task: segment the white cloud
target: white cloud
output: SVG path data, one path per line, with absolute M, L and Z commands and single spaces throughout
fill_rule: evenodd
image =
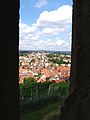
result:
M 35 5 L 35 7 L 39 8 L 47 4 L 47 0 L 39 0 Z
M 25 44 L 24 42 L 22 46 L 20 46 L 23 49 L 23 47 L 24 47 L 24 49 L 29 50 L 30 48 L 31 50 L 70 50 L 69 44 L 63 40 L 51 40 L 51 39 L 50 40 L 47 39 L 47 40 L 40 40 L 40 41 L 35 41 L 35 42 L 33 42 L 32 44 L 29 41 L 28 44 Z M 24 46 L 22 47 L 22 46 Z
M 40 21 L 48 21 L 52 22 L 50 21 L 54 22 L 58 21 L 56 22 L 60 21 L 67 20 L 71 19 L 72 9 L 72 7 L 68 5 L 62 5 L 64 6 L 60 7 L 56 10 L 48 12 L 49 11 L 44 11 L 44 12 L 40 14 L 40 16 L 38 20 L 38 21 L 42 22 Z
M 23 32 L 26 33 L 32 33 L 36 31 L 36 26 L 33 25 L 31 26 L 28 25 L 23 23 L 20 23 L 19 26 L 20 31 L 23 33 Z
M 20 17 L 19 19 L 19 23 L 23 22 L 22 21 Z
M 42 12 L 37 20 L 36 25 L 38 28 L 42 28 L 43 30 L 42 29 L 43 34 L 54 34 L 52 35 L 56 34 L 55 35 L 63 31 L 64 31 L 69 28 L 72 21 L 72 7 L 68 5 L 65 5 L 61 7 L 56 10 L 52 11 L 48 12 L 50 11 L 46 11 Z
M 57 40 L 56 43 L 58 46 L 63 46 L 65 42 L 64 40 Z
M 48 27 L 42 30 L 43 35 L 44 34 L 49 35 L 56 35 L 65 30 L 63 28 L 59 29 L 61 28 L 52 28 Z
M 70 35 L 71 33 L 70 28 L 71 30 L 72 16 L 72 7 L 68 5 L 63 5 L 65 6 L 62 6 L 56 10 L 52 11 L 46 11 L 42 12 L 36 22 L 37 23 L 33 23 L 31 26 L 24 23 L 22 23 L 22 20 L 19 24 L 19 42 L 20 40 L 19 48 L 22 49 L 60 49 L 64 50 L 63 49 L 67 50 L 70 49 L 70 43 L 71 45 L 70 39 Z M 64 39 L 64 37 L 62 38 L 60 38 L 60 35 L 63 34 L 63 36 L 68 37 Z M 67 38 L 67 43 L 66 41 Z

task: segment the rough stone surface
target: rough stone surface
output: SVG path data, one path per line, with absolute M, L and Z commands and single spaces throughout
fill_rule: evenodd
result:
M 90 84 L 90 0 L 73 0 L 73 11 L 72 28 L 72 58 L 71 69 L 70 82 L 71 80 L 70 90 L 71 94 L 70 95 L 65 102 L 64 105 L 61 110 L 60 120 L 90 120 Z
M 18 76 L 18 64 L 19 58 L 18 54 L 19 32 L 19 25 L 18 27 L 19 19 L 19 0 L 2 0 L 0 4 L 0 120 L 19 120 L 19 93 Z

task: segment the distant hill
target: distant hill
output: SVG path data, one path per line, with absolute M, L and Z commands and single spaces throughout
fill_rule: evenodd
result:
M 20 50 L 19 53 L 30 53 L 35 52 L 39 52 L 43 53 L 41 52 L 50 53 L 63 54 L 66 54 L 71 55 L 71 51 L 56 51 L 44 50 Z

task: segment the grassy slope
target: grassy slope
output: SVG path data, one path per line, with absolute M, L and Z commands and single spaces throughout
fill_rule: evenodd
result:
M 22 116 L 21 115 L 20 120 L 51 120 L 51 116 L 52 118 L 52 120 L 57 120 L 58 120 L 59 116 L 60 108 L 60 104 L 61 103 L 58 102 L 50 104 L 43 108 L 38 110 Z M 54 119 L 54 118 L 55 118 L 56 119 Z

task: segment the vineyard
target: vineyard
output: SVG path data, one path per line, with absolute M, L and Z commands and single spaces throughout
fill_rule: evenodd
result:
M 21 82 L 19 86 L 20 86 L 20 115 L 23 115 L 33 111 L 35 111 L 39 109 L 44 107 L 50 103 L 55 103 L 57 101 L 64 101 L 67 97 L 69 93 L 68 92 L 69 85 L 69 81 L 61 82 L 62 83 L 57 83 L 51 82 L 47 80 L 47 81 L 42 83 L 38 82 L 35 82 L 37 81 L 33 78 L 27 78 L 27 79 L 25 78 L 22 84 Z

